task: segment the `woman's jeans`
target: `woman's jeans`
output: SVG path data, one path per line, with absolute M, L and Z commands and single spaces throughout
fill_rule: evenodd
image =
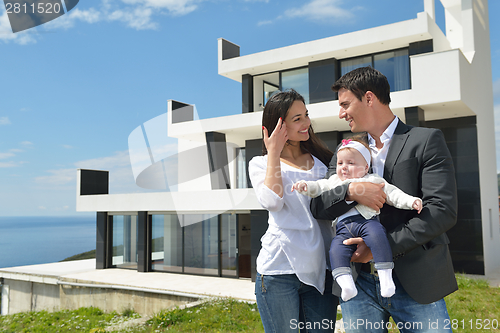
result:
M 332 267 L 332 272 L 335 278 L 340 275 L 346 274 L 350 274 L 350 261 L 352 256 L 358 245 L 344 245 L 343 241 L 350 238 L 358 237 L 362 237 L 366 244 L 371 250 L 376 269 L 392 269 L 394 265 L 392 257 L 392 253 L 385 229 L 376 217 L 367 220 L 362 216 L 358 214 L 343 219 L 337 223 L 336 230 L 336 235 L 331 243 L 330 252 L 330 260 Z
M 326 272 L 326 281 L 324 294 L 319 293 L 316 288 L 302 283 L 295 274 L 277 275 L 262 275 L 257 273 L 255 285 L 255 292 L 260 315 L 266 333 L 300 332 L 318 332 L 334 332 L 336 320 L 338 298 L 332 294 L 332 284 L 333 280 L 330 272 Z

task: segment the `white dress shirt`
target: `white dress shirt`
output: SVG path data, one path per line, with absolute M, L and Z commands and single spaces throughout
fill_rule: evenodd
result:
M 383 145 L 383 147 L 379 150 L 376 146 L 375 141 L 372 136 L 368 133 L 368 137 L 369 145 L 371 151 L 372 161 L 372 171 L 377 174 L 381 177 L 383 177 L 385 163 L 392 138 L 398 123 L 398 119 L 395 115 L 394 119 L 381 136 L 380 139 Z

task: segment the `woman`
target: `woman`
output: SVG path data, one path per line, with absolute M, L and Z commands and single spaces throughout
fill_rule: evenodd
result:
M 266 104 L 263 114 L 263 156 L 254 157 L 249 164 L 249 176 L 258 199 L 262 206 L 269 211 L 268 229 L 261 240 L 262 247 L 257 260 L 257 274 L 255 288 L 257 302 L 265 332 L 296 332 L 299 328 L 308 332 L 333 332 L 335 323 L 337 298 L 331 294 L 332 277 L 327 271 L 327 253 L 333 234 L 329 221 L 317 221 L 312 217 L 309 207 L 310 198 L 291 191 L 293 184 L 300 179 L 317 180 L 323 178 L 327 170 L 326 164 L 330 161 L 332 154 L 314 134 L 303 97 L 294 90 L 274 94 Z

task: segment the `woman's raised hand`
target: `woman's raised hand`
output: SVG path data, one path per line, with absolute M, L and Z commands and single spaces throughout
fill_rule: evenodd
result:
M 280 117 L 275 128 L 270 137 L 269 137 L 267 128 L 263 126 L 263 140 L 269 155 L 274 155 L 280 156 L 283 149 L 288 139 L 287 134 L 286 125 L 283 121 L 281 117 Z

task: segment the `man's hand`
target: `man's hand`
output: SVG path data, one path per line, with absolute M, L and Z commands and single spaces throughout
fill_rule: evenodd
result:
M 385 203 L 386 195 L 382 189 L 385 185 L 384 183 L 378 184 L 373 183 L 369 182 L 353 182 L 349 184 L 348 193 L 345 200 L 355 201 L 359 204 L 369 207 L 378 212 L 382 208 L 384 203 Z
M 357 244 L 358 246 L 356 250 L 353 254 L 351 258 L 351 262 L 367 263 L 368 262 L 373 258 L 370 248 L 367 246 L 361 237 L 356 237 L 358 238 L 352 238 L 344 240 L 343 243 L 345 245 L 352 245 Z

